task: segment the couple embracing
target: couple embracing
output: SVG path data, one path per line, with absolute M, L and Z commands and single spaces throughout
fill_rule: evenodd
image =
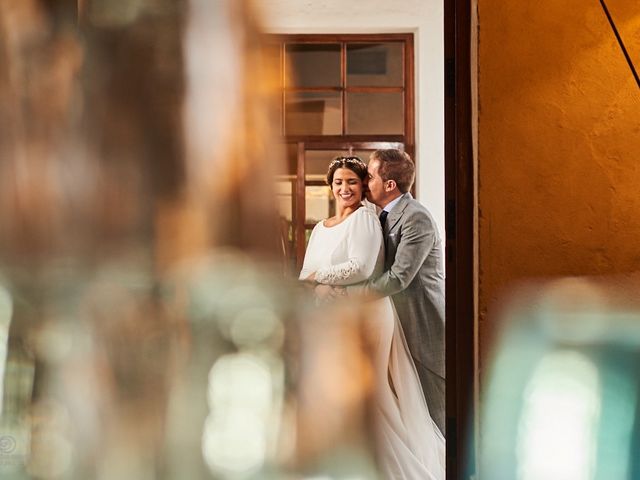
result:
M 397 149 L 374 151 L 367 166 L 358 157 L 337 157 L 329 165 L 327 180 L 336 202 L 336 215 L 317 224 L 310 238 L 300 279 L 317 283 L 317 296 L 334 296 L 340 294 L 373 296 L 376 312 L 375 319 L 367 323 L 368 336 L 375 339 L 373 346 L 374 365 L 376 373 L 377 450 L 381 471 L 390 480 L 445 480 L 444 438 L 445 396 L 444 363 L 444 277 L 441 240 L 431 214 L 408 193 L 415 176 L 415 166 L 407 154 Z M 379 217 L 362 203 L 365 193 L 367 199 L 381 209 Z

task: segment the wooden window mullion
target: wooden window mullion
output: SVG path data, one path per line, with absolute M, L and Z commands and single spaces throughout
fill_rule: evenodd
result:
M 312 92 L 310 93 L 319 92 L 323 93 L 326 92 L 332 92 L 330 93 L 341 92 L 343 89 L 340 87 L 332 87 L 328 86 L 326 87 L 320 86 L 318 87 L 288 87 L 286 90 L 289 92 Z
M 306 248 L 306 234 L 305 230 L 306 216 L 306 187 L 305 148 L 304 141 L 297 143 L 297 164 L 296 187 L 296 211 L 295 228 L 297 269 L 301 270 Z
M 414 49 L 413 42 L 408 41 L 404 44 L 403 51 L 404 51 L 403 58 L 404 66 L 403 70 L 405 75 L 404 82 L 405 126 L 405 130 L 404 134 L 408 145 L 411 151 L 411 155 L 417 166 L 417 159 L 415 158 L 413 150 L 415 146 L 415 102 L 414 79 Z

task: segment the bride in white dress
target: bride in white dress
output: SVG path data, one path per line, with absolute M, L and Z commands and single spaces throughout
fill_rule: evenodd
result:
M 378 462 L 384 478 L 391 480 L 445 480 L 445 439 L 430 416 L 413 362 L 398 318 L 390 297 L 385 297 L 374 301 L 374 314 L 365 326 L 372 344 L 376 377 L 377 448 Z M 318 223 L 311 234 L 300 279 L 330 286 L 355 284 L 382 273 L 384 258 L 383 241 L 381 225 L 374 211 L 362 205 L 362 201 L 367 170 L 366 164 L 356 157 L 338 157 L 330 163 L 327 178 L 336 202 L 336 215 Z

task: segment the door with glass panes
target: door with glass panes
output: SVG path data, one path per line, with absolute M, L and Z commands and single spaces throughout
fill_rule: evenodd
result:
M 329 162 L 337 155 L 357 155 L 366 162 L 371 152 L 381 148 L 399 148 L 414 156 L 413 34 L 386 34 L 382 35 L 299 35 L 269 36 L 268 57 L 279 67 L 280 81 L 278 119 L 287 161 L 275 178 L 280 212 L 284 247 L 293 267 L 301 267 L 308 238 L 313 227 L 317 222 L 334 214 L 334 202 L 330 190 L 324 180 Z

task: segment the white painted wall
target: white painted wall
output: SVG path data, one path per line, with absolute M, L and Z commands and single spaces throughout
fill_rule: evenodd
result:
M 402 33 L 411 32 L 415 33 L 416 109 L 416 151 L 418 174 L 416 185 L 418 199 L 429 208 L 437 222 L 443 237 L 445 212 L 444 189 L 444 94 L 443 67 L 444 59 L 443 0 L 255 0 L 255 4 L 261 12 L 267 31 L 275 33 Z

